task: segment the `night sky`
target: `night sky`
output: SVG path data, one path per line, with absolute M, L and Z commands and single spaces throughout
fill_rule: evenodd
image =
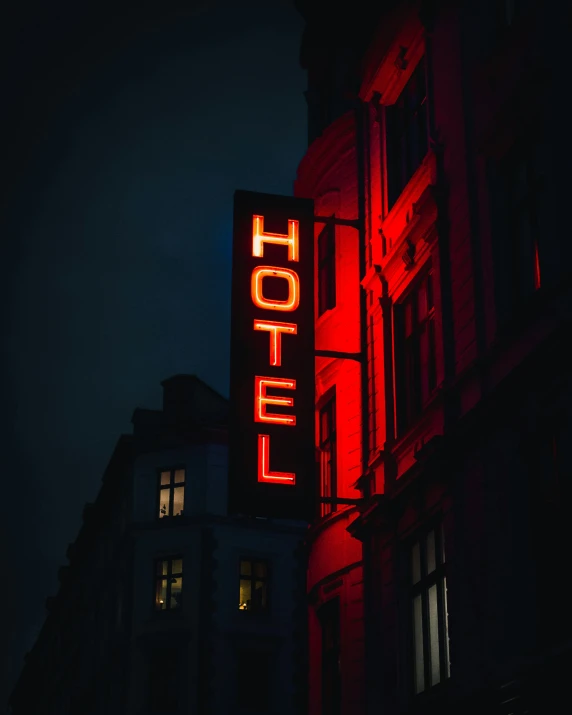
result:
M 232 200 L 235 188 L 289 194 L 306 142 L 305 77 L 298 63 L 302 21 L 289 0 L 120 2 L 47 0 L 36 7 L 21 2 L 0 20 L 2 189 L 0 198 L 2 357 L 0 377 L 3 517 L 0 547 L 0 652 L 0 710 L 44 619 L 46 597 L 57 592 L 57 571 L 78 531 L 84 503 L 95 499 L 104 468 L 119 434 L 131 431 L 130 417 L 136 406 L 160 408 L 160 380 L 177 373 L 195 373 L 224 394 L 228 393 L 228 358 Z

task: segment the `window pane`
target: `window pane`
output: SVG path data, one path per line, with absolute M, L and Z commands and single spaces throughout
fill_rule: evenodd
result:
M 240 579 L 239 598 L 239 610 L 251 610 L 251 581 Z
M 179 608 L 181 606 L 182 586 L 182 577 L 171 578 L 171 589 L 170 608 L 173 609 Z
M 249 561 L 241 561 L 240 567 L 240 571 L 241 575 L 251 576 L 251 562 Z
M 255 583 L 253 596 L 252 601 L 252 610 L 263 610 L 266 606 L 266 586 L 265 582 L 257 581 Z
M 266 563 L 264 562 L 255 562 L 254 567 L 254 575 L 260 578 L 264 578 L 266 576 L 267 570 Z
M 176 487 L 173 491 L 174 494 L 173 499 L 173 507 L 172 512 L 173 516 L 177 516 L 182 515 L 184 507 L 184 486 Z
M 415 692 L 419 693 L 423 691 L 425 687 L 424 668 L 423 641 L 423 633 L 422 604 L 421 595 L 417 595 L 413 600 L 414 659 L 415 675 Z
M 414 585 L 418 583 L 421 578 L 420 555 L 420 543 L 418 542 L 413 546 L 412 553 L 412 584 Z
M 433 530 L 428 533 L 426 543 L 427 552 L 426 556 L 427 560 L 427 574 L 431 574 L 435 570 L 436 566 L 435 536 L 435 532 Z
M 168 485 L 170 482 L 171 472 L 169 471 L 164 471 L 162 472 L 161 473 L 161 482 L 160 480 L 161 485 Z
M 159 579 L 157 581 L 155 602 L 156 610 L 165 610 L 167 607 L 167 579 Z
M 430 648 L 431 670 L 431 685 L 437 685 L 440 681 L 439 643 L 439 626 L 437 595 L 437 585 L 434 585 L 429 588 L 428 594 L 429 602 L 429 634 Z
M 432 309 L 434 305 L 433 288 L 433 272 L 431 271 L 427 277 L 427 306 L 428 310 Z
M 168 572 L 168 562 L 167 560 L 157 561 L 157 568 L 156 572 L 158 576 L 162 576 L 160 575 L 166 576 Z
M 404 320 L 405 338 L 412 334 L 413 328 L 413 305 L 412 300 L 407 300 L 404 306 Z
M 177 469 L 179 470 L 175 470 L 174 481 L 176 484 L 179 483 L 183 483 L 185 480 L 185 470 L 183 469 Z
M 171 573 L 175 575 L 180 574 L 182 574 L 183 570 L 182 563 L 183 563 L 182 559 L 173 559 L 172 562 L 172 571 Z
M 417 318 L 418 322 L 422 321 L 426 317 L 428 310 L 427 287 L 426 280 L 420 286 L 418 292 Z
M 159 512 L 158 517 L 162 518 L 169 515 L 170 488 L 160 489 L 160 495 Z

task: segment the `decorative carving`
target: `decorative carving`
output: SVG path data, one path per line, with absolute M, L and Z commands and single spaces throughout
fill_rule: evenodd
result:
M 402 46 L 400 46 L 398 55 L 394 63 L 394 64 L 397 69 L 402 71 L 406 69 L 408 65 L 408 61 L 406 60 L 405 56 L 409 48 Z
M 410 270 L 414 266 L 415 262 L 415 246 L 409 238 L 406 239 L 407 248 L 402 255 L 402 259 L 405 264 L 405 270 Z

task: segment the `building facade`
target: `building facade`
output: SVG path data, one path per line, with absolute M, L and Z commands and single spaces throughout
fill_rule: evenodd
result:
M 69 564 L 61 569 L 59 594 L 47 601 L 48 614 L 43 629 L 27 660 L 11 699 L 13 714 L 55 715 L 183 713 L 298 714 L 306 701 L 304 573 L 301 543 L 307 524 L 227 516 L 227 401 L 194 376 L 181 375 L 163 381 L 163 410 L 135 410 L 132 435 L 122 436 L 109 463 L 96 501 L 85 509 L 81 532 L 68 550 Z
M 572 624 L 564 576 L 571 539 L 566 524 L 572 477 L 564 446 L 572 436 L 569 416 L 572 402 L 568 333 L 572 316 L 569 271 L 571 246 L 561 208 L 566 205 L 570 151 L 558 96 L 566 81 L 565 24 L 556 3 L 478 1 L 351 3 L 335 14 L 326 2 L 300 0 L 297 5 L 306 23 L 300 59 L 308 74 L 309 147 L 299 167 L 295 194 L 315 200 L 315 250 L 316 350 L 338 352 L 338 356 L 316 357 L 316 442 L 320 463 L 320 513 L 310 528 L 308 576 L 310 687 L 310 715 L 354 715 L 380 713 L 546 713 L 566 695 L 565 674 L 571 666 Z

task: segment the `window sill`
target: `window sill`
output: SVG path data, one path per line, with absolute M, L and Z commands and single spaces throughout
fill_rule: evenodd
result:
M 336 305 L 328 309 L 322 313 L 317 317 L 315 325 L 316 331 L 320 329 L 322 325 L 328 322 L 328 321 L 333 315 L 336 309 L 337 305 Z
M 392 445 L 392 452 L 399 451 L 400 448 L 411 441 L 422 431 L 426 421 L 431 413 L 439 404 L 443 393 L 443 385 L 438 385 L 433 390 L 417 416 L 412 420 L 410 424 L 397 434 L 396 438 Z
M 437 173 L 436 153 L 430 148 L 422 162 L 402 190 L 397 200 L 385 216 L 381 224 L 381 229 L 388 243 L 387 255 L 382 258 L 382 266 L 388 263 L 398 252 L 405 239 L 409 235 L 423 212 L 422 210 L 426 202 L 421 200 L 429 186 L 436 185 Z

